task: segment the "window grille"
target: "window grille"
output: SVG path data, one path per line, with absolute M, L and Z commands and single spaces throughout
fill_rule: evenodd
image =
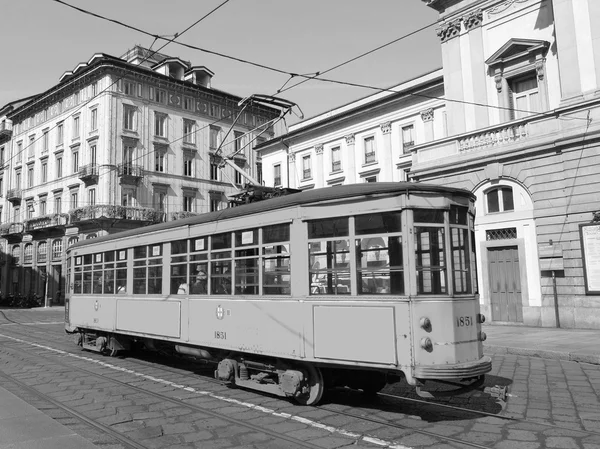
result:
M 486 231 L 486 240 L 489 241 L 498 240 L 517 239 L 517 233 L 516 228 L 504 228 L 502 229 L 495 229 Z

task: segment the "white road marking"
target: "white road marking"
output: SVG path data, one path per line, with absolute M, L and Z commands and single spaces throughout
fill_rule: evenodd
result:
M 397 444 L 393 442 L 359 434 L 345 430 L 345 429 L 327 425 L 302 417 L 285 413 L 280 413 L 268 408 L 239 400 L 222 396 L 208 391 L 198 390 L 192 387 L 177 384 L 167 380 L 155 377 L 117 366 L 95 359 L 70 353 L 47 346 L 38 344 L 2 334 L 0 336 L 15 341 L 71 357 L 77 359 L 87 361 L 113 370 L 127 373 L 148 380 L 163 384 L 179 389 L 210 397 L 219 400 L 262 412 L 273 416 L 280 417 L 296 421 L 314 428 L 325 430 L 329 432 L 341 435 L 377 445 L 384 448 L 395 449 L 414 449 L 407 446 Z

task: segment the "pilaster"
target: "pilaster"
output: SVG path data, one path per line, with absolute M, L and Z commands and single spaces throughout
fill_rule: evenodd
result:
M 425 142 L 429 142 L 434 140 L 434 112 L 433 108 L 430 108 L 420 112 L 421 118 L 424 124 L 425 138 Z
M 356 183 L 356 166 L 355 143 L 355 134 L 350 134 L 345 136 L 346 144 L 347 164 L 347 168 L 344 170 L 347 174 L 348 183 L 351 184 Z
M 288 154 L 288 161 L 287 174 L 281 173 L 282 177 L 287 175 L 287 183 L 288 187 L 293 188 L 297 188 L 297 183 L 298 175 L 296 167 L 296 154 L 290 151 Z M 282 178 L 282 185 L 286 185 L 285 184 Z
M 324 149 L 323 144 L 316 144 L 315 147 L 315 178 L 314 176 L 315 184 L 315 188 L 319 188 L 324 186 L 325 182 L 324 181 L 324 168 L 323 153 Z
M 381 123 L 380 126 L 383 136 L 383 148 L 381 152 L 381 176 L 380 180 L 383 181 L 389 182 L 393 180 L 393 171 L 394 167 L 392 154 L 391 135 L 391 122 L 387 121 L 388 122 Z

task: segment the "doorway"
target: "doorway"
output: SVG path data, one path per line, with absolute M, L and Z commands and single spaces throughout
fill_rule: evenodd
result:
M 518 252 L 517 246 L 512 246 L 508 247 L 502 247 L 488 248 L 488 269 L 490 285 L 490 298 L 492 313 L 492 320 L 504 322 L 523 322 L 523 318 L 520 275 Z

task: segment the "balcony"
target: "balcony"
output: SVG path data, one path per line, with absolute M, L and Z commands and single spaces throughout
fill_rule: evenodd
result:
M 0 142 L 11 139 L 12 134 L 12 130 L 13 130 L 11 121 L 4 121 L 0 122 Z
M 118 164 L 118 174 L 121 184 L 138 185 L 142 179 L 144 175 L 144 171 L 142 166 L 137 165 L 129 163 Z
M 88 164 L 80 167 L 79 169 L 78 176 L 86 185 L 89 184 L 97 183 L 98 179 L 98 166 L 95 162 L 91 164 Z
M 179 220 L 199 215 L 198 213 L 187 211 L 178 211 L 176 212 L 172 212 L 170 215 L 170 220 L 172 221 Z
M 26 220 L 24 224 L 25 232 L 32 233 L 50 231 L 59 229 L 63 229 L 68 223 L 69 218 L 68 214 L 50 214 L 52 215 L 47 215 Z
M 15 222 L 11 223 L 4 224 L 0 226 L 0 237 L 3 237 L 8 240 L 20 239 L 24 231 L 24 224 L 20 222 Z
M 142 222 L 145 224 L 150 224 L 163 222 L 167 219 L 165 213 L 152 208 L 134 207 L 107 205 L 96 205 L 77 208 L 69 211 L 70 224 L 81 224 L 87 222 L 91 222 L 95 223 L 99 221 L 106 220 L 112 221 L 117 220 L 124 220 L 138 222 Z
M 20 203 L 22 199 L 22 193 L 21 189 L 9 189 L 7 192 L 7 197 L 8 201 L 10 201 L 14 203 Z

